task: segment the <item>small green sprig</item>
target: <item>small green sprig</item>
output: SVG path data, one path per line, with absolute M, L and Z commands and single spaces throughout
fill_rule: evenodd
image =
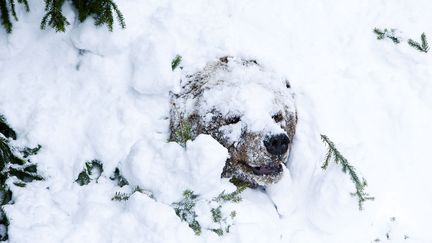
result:
M 182 221 L 186 221 L 191 229 L 195 232 L 196 235 L 200 235 L 202 231 L 200 223 L 197 220 L 198 215 L 196 213 L 194 208 L 195 208 L 199 195 L 196 194 L 195 195 L 193 191 L 189 190 L 185 190 L 183 193 L 183 198 L 181 201 L 173 203 L 172 205 L 174 208 L 176 214 Z
M 246 186 L 242 186 L 240 187 L 236 187 L 238 188 L 234 191 L 230 193 L 226 193 L 225 191 L 222 191 L 217 197 L 213 198 L 213 201 L 220 203 L 227 202 L 232 202 L 237 203 L 241 201 L 242 199 L 240 195 L 247 187 Z
M 218 235 L 218 236 L 222 236 L 226 233 L 230 233 L 230 228 L 232 225 L 232 221 L 236 216 L 236 211 L 231 211 L 229 216 L 225 216 L 222 211 L 223 205 L 228 202 L 234 203 L 238 203 L 242 201 L 241 194 L 247 187 L 247 185 L 239 185 L 236 190 L 230 193 L 223 191 L 217 196 L 213 198 L 210 202 L 216 202 L 218 206 L 211 209 L 212 218 L 214 223 L 219 227 L 210 229 L 212 231 Z
M 103 164 L 98 160 L 91 160 L 93 161 L 88 161 L 85 163 L 85 167 L 83 169 L 79 174 L 77 179 L 74 181 L 76 182 L 81 186 L 87 185 L 88 184 L 93 180 L 97 181 L 98 179 L 101 175 L 103 171 Z
M 378 28 L 374 28 L 373 32 L 377 35 L 377 39 L 380 40 L 387 38 L 393 41 L 394 44 L 398 44 L 401 42 L 400 39 L 401 38 L 396 35 L 396 29 L 390 29 L 384 28 L 386 29 L 382 30 Z
M 173 136 L 172 141 L 176 142 L 183 146 L 184 147 L 185 146 L 187 141 L 192 139 L 192 127 L 191 123 L 187 120 L 182 120 L 174 133 L 174 138 Z
M 176 57 L 172 60 L 171 65 L 173 71 L 179 66 L 182 60 L 182 56 L 178 55 L 176 55 Z
M 144 190 L 138 186 L 136 186 L 130 193 L 120 192 L 116 192 L 114 196 L 111 200 L 116 201 L 127 201 L 133 194 L 137 192 L 142 193 L 154 199 L 152 192 Z
M 122 175 L 119 168 L 115 168 L 113 175 L 109 178 L 113 181 L 117 183 L 116 184 L 120 187 L 124 187 L 123 186 L 129 185 L 129 183 L 126 178 Z
M 421 52 L 427 53 L 429 51 L 429 47 L 425 33 L 422 33 L 421 36 L 421 43 L 418 42 L 411 39 L 408 40 L 408 44 L 412 47 L 416 49 Z
M 350 176 L 352 182 L 354 183 L 356 190 L 355 192 L 351 193 L 352 196 L 356 196 L 358 200 L 359 209 L 362 210 L 363 208 L 363 203 L 368 200 L 373 200 L 375 199 L 365 192 L 365 188 L 367 185 L 366 179 L 362 178 L 360 179 L 356 172 L 355 168 L 349 164 L 348 160 L 339 152 L 332 141 L 325 135 L 321 135 L 322 141 L 327 145 L 328 149 L 324 162 L 321 168 L 324 170 L 326 170 L 332 158 L 334 162 L 342 167 L 342 171 Z

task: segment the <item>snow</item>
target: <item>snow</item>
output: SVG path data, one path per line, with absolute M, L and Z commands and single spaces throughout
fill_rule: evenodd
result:
M 40 153 L 32 159 L 46 180 L 32 183 L 24 188 L 12 186 L 15 204 L 4 206 L 10 220 L 9 232 L 10 242 L 161 242 L 371 242 L 378 238 L 382 242 L 432 242 L 430 226 L 432 199 L 430 173 L 430 139 L 432 135 L 432 64 L 430 53 L 421 53 L 404 43 L 395 46 L 390 40 L 378 41 L 372 31 L 376 27 L 397 28 L 405 38 L 418 39 L 422 31 L 429 35 L 431 1 L 419 0 L 415 2 L 372 0 L 335 1 L 185 0 L 116 1 L 125 17 L 127 29 L 115 28 L 111 34 L 105 27 L 95 28 L 91 20 L 79 25 L 71 8 L 64 8 L 65 14 L 72 24 L 65 33 L 38 30 L 43 13 L 43 3 L 31 0 L 31 13 L 17 12 L 20 18 L 10 36 L 0 29 L 0 112 L 16 130 L 19 138 L 14 144 L 24 146 L 43 145 Z M 225 55 L 253 58 L 289 79 L 294 92 L 299 118 L 295 140 L 288 166 L 281 181 L 269 187 L 266 192 L 248 189 L 242 193 L 242 203 L 226 205 L 238 212 L 229 234 L 220 237 L 207 229 L 198 237 L 175 213 L 170 203 L 181 200 L 183 190 L 190 189 L 201 194 L 197 212 L 203 225 L 210 225 L 209 201 L 223 190 L 230 192 L 236 188 L 218 176 L 228 152 L 213 139 L 205 135 L 187 143 L 186 148 L 168 141 L 169 90 L 178 90 L 181 74 L 198 72 L 209 61 Z M 326 150 L 319 137 L 320 133 L 328 135 L 344 155 L 369 182 L 366 190 L 376 199 L 365 203 L 363 211 L 359 211 L 356 200 L 348 194 L 355 189 L 348 177 L 333 163 L 326 172 L 320 169 Z M 131 184 L 154 192 L 155 200 L 142 193 L 134 193 L 129 200 L 120 202 L 110 200 L 121 189 L 108 179 L 118 165 Z M 93 159 L 101 160 L 105 168 L 98 181 L 82 187 L 74 182 L 86 162 Z M 183 57 L 182 69 L 171 70 L 171 62 L 177 53 Z
M 185 149 L 178 144 L 173 142 L 167 143 L 163 141 L 138 141 L 132 148 L 124 162 L 122 162 L 120 169 L 131 185 L 138 186 L 152 192 L 159 201 L 169 204 L 177 200 L 179 195 L 186 189 L 193 188 L 195 193 L 204 194 L 219 188 L 221 183 L 220 175 L 228 155 L 228 151 L 214 139 L 208 135 L 200 135 L 193 141 L 188 141 Z
M 203 117 L 213 109 L 221 113 L 222 117 L 228 117 L 237 115 L 241 116 L 241 120 L 248 128 L 249 132 L 276 134 L 284 133 L 283 129 L 273 121 L 272 116 L 282 111 L 286 107 L 290 113 L 295 113 L 295 105 L 293 101 L 291 90 L 286 88 L 286 78 L 262 67 L 255 65 L 243 66 L 238 58 L 234 58 L 228 64 L 228 71 L 224 72 L 216 70 L 212 79 L 203 86 L 204 91 L 201 99 L 199 111 Z M 218 83 L 219 80 L 224 80 L 223 84 Z M 287 116 L 291 114 L 284 114 Z M 200 103 L 195 101 L 194 103 Z

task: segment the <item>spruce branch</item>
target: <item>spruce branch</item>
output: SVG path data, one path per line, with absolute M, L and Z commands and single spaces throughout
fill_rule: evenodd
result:
M 118 192 L 116 192 L 114 197 L 110 200 L 117 201 L 127 201 L 129 199 L 130 195 L 126 193 Z
M 30 162 L 28 158 L 37 153 L 41 147 L 39 144 L 38 149 L 23 148 L 23 150 L 19 150 L 9 144 L 10 139 L 16 139 L 16 132 L 6 123 L 6 119 L 0 115 L 0 226 L 2 229 L 0 232 L 0 241 L 6 241 L 8 238 L 8 229 L 9 221 L 7 215 L 2 206 L 12 203 L 12 197 L 13 193 L 6 182 L 10 180 L 14 185 L 22 187 L 26 186 L 26 184 L 35 180 L 43 180 L 43 177 L 37 174 L 37 165 Z M 21 151 L 32 151 L 28 155 Z
M 387 38 L 393 41 L 394 44 L 399 44 L 400 42 L 400 36 L 399 38 L 396 34 L 396 29 L 389 29 L 385 28 L 384 30 L 378 29 L 380 28 L 374 28 L 373 32 L 377 35 L 377 39 L 380 40 Z
M 376 35 L 377 33 L 377 39 L 380 40 L 385 38 L 385 32 L 377 28 L 373 28 L 375 29 L 373 30 Z
M 239 203 L 242 199 L 240 195 L 247 187 L 246 186 L 242 186 L 240 187 L 236 187 L 238 188 L 234 191 L 230 193 L 225 193 L 225 191 L 223 191 L 216 197 L 212 199 L 214 200 L 211 200 L 219 203 L 230 202 Z
M 216 223 L 221 221 L 223 217 L 222 216 L 222 212 L 221 210 L 222 206 L 220 205 L 216 208 L 212 208 L 211 211 L 213 222 L 215 222 Z
M 20 4 L 24 5 L 26 12 L 29 12 L 30 10 L 29 5 L 27 0 L 18 0 L 17 2 Z
M 9 126 L 4 117 L 5 116 L 0 115 L 0 133 L 2 134 L 7 138 L 17 139 L 16 138 L 16 134 L 14 130 Z
M 94 17 L 96 26 L 106 25 L 111 32 L 113 29 L 114 18 L 116 18 L 121 28 L 125 28 L 126 26 L 124 17 L 114 0 L 72 0 L 72 4 L 77 11 L 79 21 L 83 22 L 90 16 Z M 49 26 L 57 32 L 65 32 L 66 26 L 71 25 L 63 14 L 62 10 L 65 0 L 45 0 L 45 14 L 41 21 L 40 28 L 45 29 Z M 24 6 L 25 9 L 28 13 L 30 10 L 28 0 L 0 0 L 0 13 L 1 23 L 6 32 L 11 34 L 13 25 L 12 20 L 18 21 L 18 17 L 16 11 L 16 7 L 17 3 Z
M 84 22 L 88 17 L 92 16 L 95 20 L 95 26 L 105 25 L 108 27 L 109 31 L 113 31 L 114 13 L 120 26 L 123 30 L 126 26 L 123 14 L 121 12 L 118 8 L 117 4 L 112 0 L 73 0 L 72 3 L 76 9 L 78 13 L 78 18 L 80 22 Z
M 178 55 L 176 55 L 174 59 L 173 59 L 171 63 L 172 71 L 173 71 L 178 67 L 182 60 L 182 56 Z M 180 68 L 182 68 L 181 66 Z
M 1 14 L 2 24 L 7 33 L 11 33 L 12 31 L 12 24 L 10 20 L 10 16 L 9 9 L 8 9 L 6 0 L 0 0 L 0 10 Z
M 37 147 L 33 148 L 25 148 L 20 152 L 22 153 L 24 158 L 26 158 L 30 156 L 34 155 L 38 153 L 42 147 L 42 146 L 38 144 Z
M 173 203 L 172 205 L 174 209 L 176 214 L 182 221 L 186 221 L 191 229 L 194 231 L 196 235 L 200 235 L 201 233 L 201 226 L 197 220 L 198 215 L 196 213 L 194 208 L 195 208 L 199 195 L 195 194 L 194 193 L 193 191 L 189 190 L 185 190 L 183 193 L 183 198 L 181 201 Z
M 134 193 L 138 192 L 144 194 L 153 199 L 154 199 L 153 193 L 150 191 L 145 190 L 141 188 L 138 186 L 136 186 L 130 193 L 118 192 L 116 192 L 114 196 L 111 200 L 116 201 L 127 201 Z
M 4 169 L 6 165 L 10 164 L 23 165 L 27 162 L 26 161 L 16 156 L 15 155 L 13 152 L 13 148 L 10 147 L 8 140 L 5 139 L 0 136 L 0 162 L 1 160 L 0 166 L 0 170 L 2 170 Z
M 218 206 L 211 209 L 211 211 L 213 222 L 219 227 L 215 228 L 209 229 L 215 233 L 219 236 L 223 236 L 225 233 L 229 233 L 232 222 L 236 216 L 236 211 L 231 211 L 228 217 L 222 211 L 224 204 L 228 202 L 237 203 L 241 201 L 242 199 L 240 195 L 247 187 L 247 185 L 239 185 L 236 190 L 230 193 L 226 193 L 223 190 L 217 197 L 213 198 L 210 202 L 216 202 Z
M 7 231 L 9 224 L 10 224 L 7 216 L 5 211 L 4 211 L 3 207 L 0 207 L 0 225 L 4 225 L 6 229 L 4 232 L 1 232 L 0 237 L 0 241 L 7 241 L 8 239 L 8 229 Z
M 421 36 L 422 45 L 422 49 L 426 51 L 426 53 L 429 49 L 429 47 L 425 33 L 422 33 Z
M 126 26 L 123 14 L 121 12 L 118 8 L 118 7 L 114 2 L 110 1 L 113 9 L 114 9 L 114 10 L 116 14 L 117 19 L 122 29 L 125 29 L 126 27 Z
M 0 0 L 0 12 L 1 16 L 2 24 L 7 33 L 11 33 L 12 31 L 13 23 L 12 25 L 11 19 L 12 17 L 15 21 L 19 21 L 16 12 L 16 7 L 15 0 Z M 17 0 L 17 3 L 23 5 L 26 11 L 28 12 L 30 11 L 29 6 L 27 0 Z
M 321 168 L 324 170 L 326 170 L 332 158 L 336 164 L 341 165 L 342 169 L 344 173 L 349 175 L 352 182 L 354 183 L 356 190 L 355 192 L 351 193 L 352 196 L 356 196 L 358 200 L 359 209 L 362 210 L 363 208 L 363 203 L 368 200 L 374 200 L 374 197 L 372 197 L 364 191 L 367 185 L 367 181 L 363 178 L 360 179 L 356 172 L 355 168 L 351 165 L 348 161 L 337 149 L 332 141 L 325 135 L 321 135 L 322 141 L 327 145 L 328 149 L 325 160 Z
M 225 204 L 229 202 L 233 203 L 237 203 L 241 201 L 240 193 L 246 189 L 246 187 L 238 187 L 235 191 L 230 193 L 226 193 L 223 191 L 217 196 L 207 201 L 211 208 L 210 209 L 211 216 L 213 223 L 212 227 L 205 229 L 215 233 L 219 236 L 223 235 L 230 232 L 230 227 L 232 226 L 234 218 L 236 217 L 236 211 L 232 211 L 228 214 L 224 213 L 223 208 Z M 198 220 L 197 221 L 198 216 L 195 211 L 195 206 L 199 199 L 199 195 L 190 190 L 185 190 L 183 193 L 183 199 L 179 201 L 172 204 L 175 212 L 182 221 L 186 221 L 191 229 L 195 232 L 196 235 L 200 235 L 202 229 L 200 224 Z
M 429 51 L 429 47 L 425 33 L 422 33 L 421 36 L 421 43 L 418 42 L 411 39 L 408 40 L 408 44 L 412 47 L 416 49 L 421 52 L 427 53 Z
M 175 135 L 170 140 L 178 143 L 184 147 L 185 146 L 187 141 L 192 139 L 192 126 L 190 122 L 186 119 L 180 121 L 179 125 L 173 133 Z
M 94 160 L 90 161 L 87 161 L 83 169 L 79 174 L 77 179 L 74 181 L 77 183 L 81 186 L 87 185 L 93 180 L 97 181 L 98 179 L 101 175 L 103 171 L 103 164 L 98 160 Z
M 117 185 L 121 187 L 122 187 L 129 184 L 125 177 L 123 177 L 123 176 L 120 172 L 119 168 L 117 166 L 117 169 L 116 167 L 112 176 L 109 178 L 113 181 L 116 182 Z
M 90 178 L 86 172 L 86 170 L 85 172 L 84 170 L 80 172 L 76 180 L 74 181 L 76 182 L 81 186 L 88 185 L 90 182 L 91 181 Z
M 15 4 L 14 0 L 9 0 L 10 8 L 11 13 L 15 20 L 15 21 L 19 21 L 18 20 L 15 8 Z
M 35 180 L 39 180 L 37 181 L 43 180 L 43 177 L 35 173 L 23 170 L 24 169 L 9 168 L 9 176 L 14 176 L 20 180 L 22 182 L 26 183 L 31 182 Z
M 65 31 L 65 27 L 70 24 L 65 17 L 62 12 L 62 7 L 65 1 L 66 0 L 45 0 L 45 9 L 46 13 L 41 22 L 40 29 L 44 29 L 48 26 L 49 26 L 56 30 L 56 32 L 63 32 Z

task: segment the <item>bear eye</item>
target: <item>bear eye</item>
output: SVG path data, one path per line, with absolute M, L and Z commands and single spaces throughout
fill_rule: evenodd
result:
M 240 117 L 238 116 L 233 116 L 235 117 L 231 117 L 227 119 L 227 123 L 228 125 L 231 124 L 235 124 L 239 122 L 240 121 Z
M 281 112 L 278 113 L 272 116 L 273 120 L 277 123 L 282 121 L 283 120 L 283 116 Z

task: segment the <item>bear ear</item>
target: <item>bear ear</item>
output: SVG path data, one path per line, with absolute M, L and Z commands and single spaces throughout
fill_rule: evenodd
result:
M 232 56 L 226 56 L 219 58 L 220 62 L 224 63 L 228 63 L 230 58 L 232 58 Z
M 286 88 L 290 89 L 291 87 L 290 82 L 287 80 L 285 80 L 285 82 Z
M 177 94 L 172 91 L 169 91 L 169 98 L 171 102 L 173 102 L 180 97 L 180 94 Z
M 176 98 L 179 96 L 172 91 L 169 91 L 169 97 L 171 98 L 175 97 Z

